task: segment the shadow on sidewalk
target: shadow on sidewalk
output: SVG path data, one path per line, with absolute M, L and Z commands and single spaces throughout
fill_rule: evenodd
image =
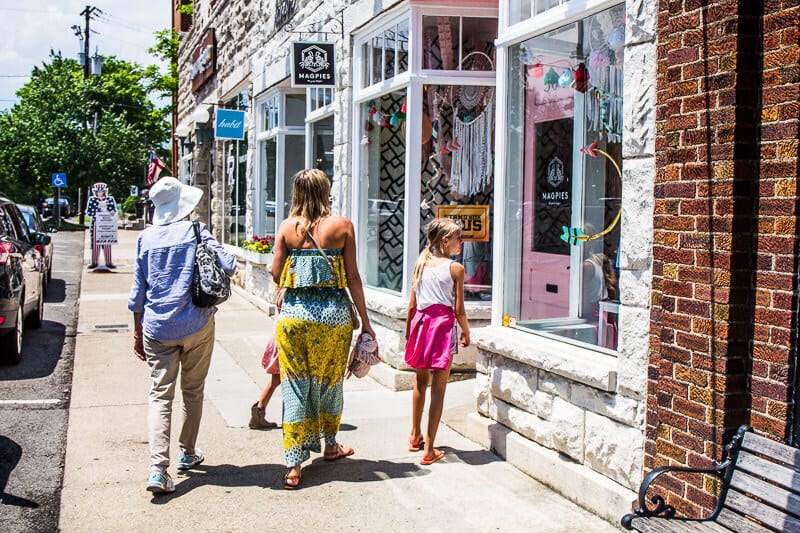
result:
M 20 460 L 22 455 L 22 448 L 14 441 L 4 436 L 0 435 L 0 502 L 5 505 L 9 505 L 30 508 L 38 508 L 39 504 L 21 497 L 12 495 L 5 492 L 8 481 L 12 472 Z
M 212 485 L 226 487 L 258 487 L 283 491 L 283 477 L 286 472 L 285 465 L 269 464 L 260 464 L 237 466 L 228 464 L 216 465 L 203 464 L 174 478 L 176 485 L 175 493 L 156 496 L 150 500 L 155 504 L 165 504 L 203 485 Z M 333 464 L 319 457 L 303 468 L 300 489 L 338 481 L 343 482 L 377 482 L 389 479 L 429 475 L 429 470 L 422 468 L 416 463 L 402 462 L 343 459 Z

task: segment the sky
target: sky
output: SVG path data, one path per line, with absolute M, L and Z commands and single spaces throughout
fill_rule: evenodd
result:
M 83 33 L 85 19 L 80 13 L 88 6 L 97 7 L 102 13 L 95 14 L 90 22 L 90 55 L 94 55 L 96 46 L 100 54 L 145 65 L 160 64 L 155 57 L 146 52 L 155 43 L 154 32 L 171 26 L 171 0 L 0 0 L 0 27 L 2 31 L 0 42 L 0 109 L 8 109 L 18 102 L 15 92 L 26 83 L 33 67 L 49 62 L 50 49 L 60 50 L 63 56 L 77 58 L 79 40 L 71 26 L 78 25 Z

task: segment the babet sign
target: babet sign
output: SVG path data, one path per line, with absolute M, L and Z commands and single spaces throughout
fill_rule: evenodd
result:
M 292 42 L 292 87 L 335 87 L 335 47 L 333 42 Z
M 244 140 L 244 127 L 245 111 L 240 110 L 218 109 L 215 118 L 215 139 Z

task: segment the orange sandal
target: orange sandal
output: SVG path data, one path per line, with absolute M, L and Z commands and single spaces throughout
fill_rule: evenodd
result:
M 416 441 L 410 437 L 408 443 L 408 451 L 421 451 L 424 446 L 424 438 L 420 435 Z
M 429 465 L 435 463 L 441 459 L 445 456 L 445 452 L 441 450 L 434 450 L 434 455 L 431 457 L 424 456 L 420 461 L 420 465 Z

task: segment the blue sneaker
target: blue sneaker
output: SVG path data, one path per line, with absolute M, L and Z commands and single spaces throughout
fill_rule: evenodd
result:
M 175 488 L 174 483 L 170 476 L 166 471 L 156 467 L 151 469 L 147 484 L 146 490 L 154 494 L 163 494 L 175 492 Z
M 180 470 L 188 470 L 195 467 L 199 465 L 204 461 L 204 457 L 200 449 L 196 448 L 195 449 L 193 454 L 188 454 L 182 453 L 179 459 L 177 469 Z

